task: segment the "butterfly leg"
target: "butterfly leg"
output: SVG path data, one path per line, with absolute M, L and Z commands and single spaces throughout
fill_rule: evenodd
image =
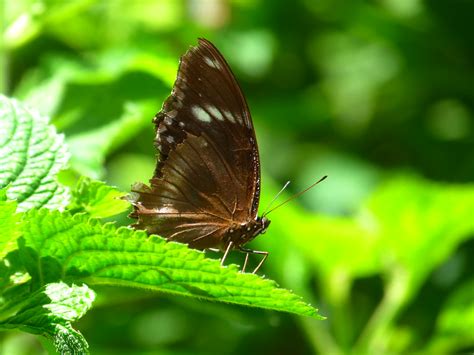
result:
M 244 273 L 245 273 L 245 271 L 247 264 L 249 256 L 249 253 L 245 253 L 246 257 L 245 255 L 245 259 L 243 267 L 241 272 Z
M 263 257 L 259 264 L 257 266 L 252 273 L 255 274 L 258 270 L 263 264 L 267 258 L 270 252 L 262 251 L 248 249 L 241 247 L 240 246 L 238 250 L 243 252 L 246 253 L 246 258 L 244 264 L 244 268 L 243 266 L 242 272 L 245 272 L 245 268 L 247 263 L 249 253 L 250 254 L 256 254 L 263 255 Z
M 234 242 L 230 241 L 221 260 L 221 266 L 224 266 L 225 259 L 227 258 L 228 254 L 230 251 L 232 247 L 233 243 Z

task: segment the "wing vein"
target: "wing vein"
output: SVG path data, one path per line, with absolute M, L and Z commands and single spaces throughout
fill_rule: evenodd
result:
M 189 145 L 196 153 L 200 158 L 202 162 L 206 165 L 209 170 L 211 170 L 208 164 L 202 157 L 199 153 L 197 149 L 191 144 L 189 144 Z M 218 197 L 218 199 L 230 214 L 232 216 L 233 214 L 228 206 L 224 202 L 219 194 L 214 195 Z M 228 170 L 227 163 L 223 162 L 224 165 L 228 174 L 233 182 L 232 177 Z M 238 201 L 238 195 L 235 191 L 235 188 L 234 190 L 234 195 L 237 199 L 237 203 Z M 212 146 L 216 152 L 215 148 L 209 140 L 206 140 Z M 222 159 L 218 153 L 219 158 L 222 162 Z
M 192 239 L 192 242 L 195 242 L 200 240 L 206 237 L 207 237 L 212 234 L 219 230 L 221 228 L 217 228 L 215 229 L 214 229 L 210 232 L 196 238 Z
M 175 171 L 178 175 L 180 175 L 187 184 L 202 197 L 212 205 L 213 207 L 217 209 L 217 207 L 209 197 L 207 196 L 190 181 L 186 175 L 173 166 L 170 166 L 171 169 Z M 231 215 L 233 214 L 232 213 L 229 208 L 222 200 L 219 195 L 216 196 L 220 197 L 217 199 L 222 205 L 229 213 Z M 191 146 L 191 144 L 188 145 Z

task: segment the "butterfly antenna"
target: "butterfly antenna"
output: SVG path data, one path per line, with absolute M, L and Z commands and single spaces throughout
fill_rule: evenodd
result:
M 262 215 L 262 217 L 269 214 L 270 213 L 280 207 L 294 199 L 305 193 L 321 182 L 325 180 L 327 178 L 327 174 L 326 176 L 324 176 L 320 179 L 302 191 L 299 192 L 295 194 L 286 200 L 275 207 L 266 212 Z M 279 195 L 288 184 L 289 183 L 287 183 L 280 193 L 277 196 Z
M 277 199 L 280 195 L 286 188 L 290 183 L 290 181 L 287 181 L 283 187 L 275 196 L 268 205 L 262 215 L 262 217 L 266 215 L 267 214 L 266 210 L 267 212 L 271 206 Z

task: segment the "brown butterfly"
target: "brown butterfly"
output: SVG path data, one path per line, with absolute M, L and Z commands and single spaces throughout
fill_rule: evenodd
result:
M 265 216 L 257 217 L 260 191 L 260 162 L 255 133 L 249 109 L 243 94 L 228 64 L 215 46 L 205 39 L 199 39 L 198 45 L 189 49 L 181 58 L 177 77 L 171 94 L 165 101 L 161 110 L 152 121 L 156 127 L 155 146 L 159 152 L 157 166 L 149 186 L 142 183 L 134 183 L 129 201 L 133 204 L 134 210 L 130 216 L 139 220 L 132 227 L 165 237 L 169 240 L 185 243 L 196 249 L 218 249 L 224 252 L 221 262 L 223 264 L 230 250 L 235 249 L 246 253 L 243 272 L 247 264 L 249 254 L 262 254 L 263 258 L 253 272 L 257 271 L 268 256 L 268 252 L 247 249 L 242 247 L 268 228 L 270 222 Z

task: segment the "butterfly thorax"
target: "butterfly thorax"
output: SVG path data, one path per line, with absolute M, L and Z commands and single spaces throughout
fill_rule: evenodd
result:
M 239 224 L 235 224 L 230 227 L 226 236 L 223 241 L 222 249 L 223 248 L 225 249 L 228 243 L 232 241 L 235 249 L 249 242 L 259 235 L 264 234 L 269 225 L 271 221 L 264 217 L 259 217 L 254 220 L 247 222 Z

